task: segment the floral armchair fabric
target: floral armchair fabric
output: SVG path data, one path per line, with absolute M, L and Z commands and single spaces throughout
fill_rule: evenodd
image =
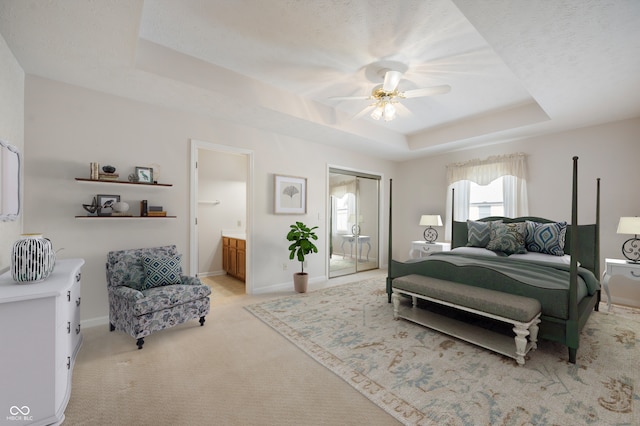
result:
M 110 330 L 125 331 L 137 340 L 138 350 L 144 345 L 144 338 L 152 333 L 183 323 L 189 320 L 199 318 L 200 324 L 204 326 L 205 318 L 210 309 L 210 288 L 202 283 L 197 277 L 182 276 L 181 264 L 181 255 L 177 253 L 175 244 L 161 247 L 134 249 L 108 252 L 106 270 L 108 290 Z

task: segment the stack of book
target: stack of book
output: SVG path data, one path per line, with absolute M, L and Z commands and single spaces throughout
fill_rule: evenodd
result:
M 117 180 L 119 176 L 119 174 L 117 173 L 110 173 L 100 172 L 98 176 L 99 176 L 99 180 Z
M 152 217 L 166 217 L 166 211 L 164 211 L 162 206 L 148 206 L 147 216 Z

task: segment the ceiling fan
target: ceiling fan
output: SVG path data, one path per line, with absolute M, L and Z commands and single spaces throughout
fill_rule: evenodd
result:
M 359 118 L 373 109 L 371 113 L 371 117 L 376 120 L 382 118 L 386 121 L 392 121 L 396 116 L 396 104 L 402 99 L 421 97 L 448 93 L 452 88 L 448 85 L 443 85 L 405 91 L 398 91 L 398 85 L 402 76 L 402 72 L 388 69 L 382 69 L 377 73 L 384 76 L 383 84 L 375 86 L 369 96 L 332 97 L 331 100 L 369 100 L 374 101 L 353 118 Z

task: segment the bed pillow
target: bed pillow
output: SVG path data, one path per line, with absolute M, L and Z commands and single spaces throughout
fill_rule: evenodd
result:
M 566 230 L 567 226 L 567 222 L 546 223 L 541 223 L 530 221 L 526 221 L 527 230 L 526 235 L 526 249 L 532 252 L 536 252 L 558 256 L 564 256 L 564 251 Z
M 179 254 L 174 256 L 143 256 L 142 260 L 145 278 L 143 286 L 144 289 L 168 285 L 179 284 L 181 283 L 181 276 L 182 272 L 181 267 L 181 255 Z
M 519 253 L 526 253 L 525 243 L 526 225 L 524 222 L 510 223 L 501 223 L 491 223 L 490 232 L 490 240 L 486 247 L 489 250 L 502 252 L 508 255 Z
M 493 257 L 499 256 L 499 253 L 489 250 L 485 248 L 475 247 L 464 247 L 460 246 L 450 250 L 452 252 L 460 254 L 468 254 L 484 256 Z
M 513 254 L 509 256 L 509 259 L 523 260 L 528 261 L 538 261 L 549 262 L 559 264 L 570 265 L 571 258 L 570 255 L 557 256 L 553 255 L 536 252 L 528 252 L 523 254 Z M 578 266 L 580 266 L 579 263 L 578 261 Z
M 478 247 L 485 248 L 490 240 L 490 227 L 492 222 L 502 223 L 502 221 L 485 222 L 477 221 L 467 220 L 468 237 L 468 241 L 466 246 L 471 247 Z

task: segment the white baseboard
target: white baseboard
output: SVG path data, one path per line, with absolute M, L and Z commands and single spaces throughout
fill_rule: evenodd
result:
M 198 277 L 219 276 L 224 275 L 226 275 L 226 271 L 222 270 L 218 270 L 220 271 L 213 271 L 198 273 Z
M 102 316 L 104 317 L 99 317 L 83 320 L 81 320 L 81 328 L 89 328 L 99 326 L 105 326 L 109 324 L 109 317 L 107 316 Z

